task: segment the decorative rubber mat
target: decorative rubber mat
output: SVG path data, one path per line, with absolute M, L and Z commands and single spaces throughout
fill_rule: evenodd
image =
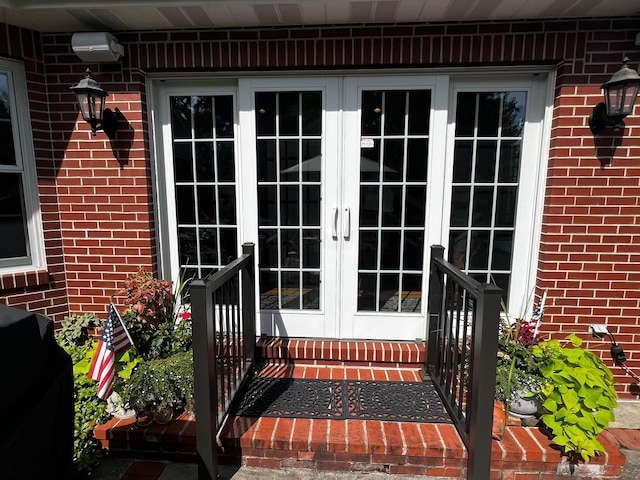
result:
M 326 380 L 253 377 L 249 382 L 237 406 L 230 414 L 249 417 L 275 417 L 341 419 L 378 420 L 405 422 L 436 423 L 452 423 L 431 382 L 390 382 L 372 381 Z

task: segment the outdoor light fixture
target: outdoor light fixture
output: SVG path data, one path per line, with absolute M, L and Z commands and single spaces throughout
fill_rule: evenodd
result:
M 91 76 L 91 70 L 87 68 L 84 78 L 75 86 L 70 88 L 76 95 L 81 114 L 84 120 L 91 125 L 91 132 L 94 137 L 98 129 L 103 130 L 110 139 L 115 135 L 117 121 L 114 113 L 109 109 L 104 109 L 104 101 L 108 93 L 100 87 L 99 83 L 94 80 Z
M 628 67 L 629 58 L 625 57 L 623 61 L 623 67 L 612 76 L 610 80 L 601 86 L 604 91 L 605 102 L 602 102 L 595 106 L 589 120 L 589 125 L 593 133 L 597 134 L 605 128 L 611 126 L 617 131 L 624 127 L 622 119 L 633 112 L 634 105 L 637 97 L 640 86 L 640 75 L 634 70 Z

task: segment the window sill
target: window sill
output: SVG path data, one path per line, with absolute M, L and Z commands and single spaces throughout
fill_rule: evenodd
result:
M 45 269 L 40 269 L 38 270 L 34 270 L 10 273 L 0 273 L 0 291 L 17 289 L 42 285 L 47 285 L 50 281 L 49 272 Z

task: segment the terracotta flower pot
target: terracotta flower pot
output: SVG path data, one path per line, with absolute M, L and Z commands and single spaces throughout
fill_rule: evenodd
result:
M 504 402 L 498 400 L 494 400 L 493 420 L 492 437 L 497 440 L 501 440 L 504 435 L 506 423 L 506 410 Z

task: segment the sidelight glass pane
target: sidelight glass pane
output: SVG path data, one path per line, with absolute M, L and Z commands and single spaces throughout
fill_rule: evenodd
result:
M 179 224 L 192 224 L 196 222 L 195 207 L 195 202 L 194 187 L 187 185 L 177 185 L 176 190 L 177 220 Z
M 238 244 L 236 220 L 235 154 L 233 95 L 212 96 L 171 97 L 175 190 L 176 218 L 178 225 L 178 252 L 182 271 L 192 271 L 198 276 L 206 275 L 237 257 Z
M 236 225 L 236 199 L 235 186 L 223 185 L 218 186 L 219 221 L 220 225 Z
M 213 146 L 213 142 L 198 142 L 196 145 L 196 181 L 200 182 L 207 181 L 215 181 L 214 159 Z
M 187 264 L 192 265 L 198 263 L 197 251 L 196 230 L 195 228 L 185 227 L 178 227 L 178 237 L 180 258 L 180 262 L 183 266 Z
M 233 103 L 233 96 L 219 96 L 215 98 L 215 116 L 216 130 L 215 134 L 217 138 L 230 138 L 234 137 L 234 126 Z
M 513 183 L 518 182 L 519 171 L 521 152 L 521 140 L 505 140 L 501 142 L 499 166 L 498 181 L 505 183 Z
M 191 105 L 191 97 L 171 97 L 170 101 L 171 109 L 172 135 L 173 139 L 191 139 L 192 120 L 191 115 L 192 110 Z
M 482 183 L 492 183 L 495 179 L 497 144 L 497 140 L 482 140 L 477 142 L 477 146 L 475 176 L 475 182 Z
M 237 258 L 237 234 L 235 228 L 222 228 L 219 230 L 220 234 L 220 264 L 225 266 Z
M 449 256 L 457 267 L 468 269 L 467 273 L 482 281 L 495 281 L 505 289 L 505 300 L 508 294 L 512 256 L 521 154 L 521 145 L 525 122 L 526 92 L 465 92 L 457 94 L 456 129 L 453 182 L 466 185 L 453 186 L 452 195 L 449 249 Z M 469 210 L 471 217 L 469 225 Z
M 498 133 L 500 115 L 501 99 L 501 95 L 494 93 L 482 93 L 478 95 L 478 109 L 477 134 L 479 137 L 496 136 Z
M 491 226 L 493 210 L 493 195 L 494 191 L 493 187 L 474 187 L 474 195 L 472 217 L 472 226 L 476 227 L 479 226 L 487 227 Z
M 174 161 L 174 174 L 176 182 L 192 182 L 194 178 L 193 175 L 193 164 L 191 147 L 191 143 L 174 143 L 173 149 Z
M 499 231 L 494 234 L 494 239 L 492 255 L 492 263 L 491 268 L 494 270 L 509 270 L 511 267 L 512 254 L 513 238 L 513 231 Z
M 500 227 L 514 227 L 515 225 L 516 204 L 517 198 L 517 187 L 513 186 L 506 186 L 502 187 L 498 187 L 497 193 L 496 210 L 495 226 Z
M 524 124 L 524 117 L 526 102 L 526 92 L 507 92 L 504 96 L 504 101 L 502 119 L 502 136 L 507 137 L 518 137 L 522 135 Z
M 216 144 L 216 149 L 217 177 L 219 182 L 234 182 L 235 180 L 234 143 L 229 141 L 218 141 Z
M 216 228 L 199 228 L 199 241 L 200 263 L 203 264 L 218 264 L 218 255 L 217 232 Z
M 214 225 L 218 223 L 217 220 L 216 199 L 215 188 L 213 185 L 197 185 L 197 192 L 198 218 L 200 224 Z M 184 222 L 188 224 L 192 222 Z
M 402 288 L 400 298 L 400 311 L 405 312 L 421 312 L 422 294 L 422 274 L 407 274 L 402 276 Z
M 403 262 L 402 266 L 404 270 L 408 270 L 421 271 L 423 266 L 424 244 L 424 233 L 421 229 L 420 231 L 407 231 L 404 235 L 404 243 Z
M 195 138 L 213 138 L 213 98 L 209 96 L 205 97 L 193 97 L 193 114 L 194 132 Z
M 488 261 L 490 241 L 490 232 L 486 231 L 471 231 L 471 239 L 469 257 L 469 268 L 474 270 L 481 269 L 487 269 L 488 265 Z

